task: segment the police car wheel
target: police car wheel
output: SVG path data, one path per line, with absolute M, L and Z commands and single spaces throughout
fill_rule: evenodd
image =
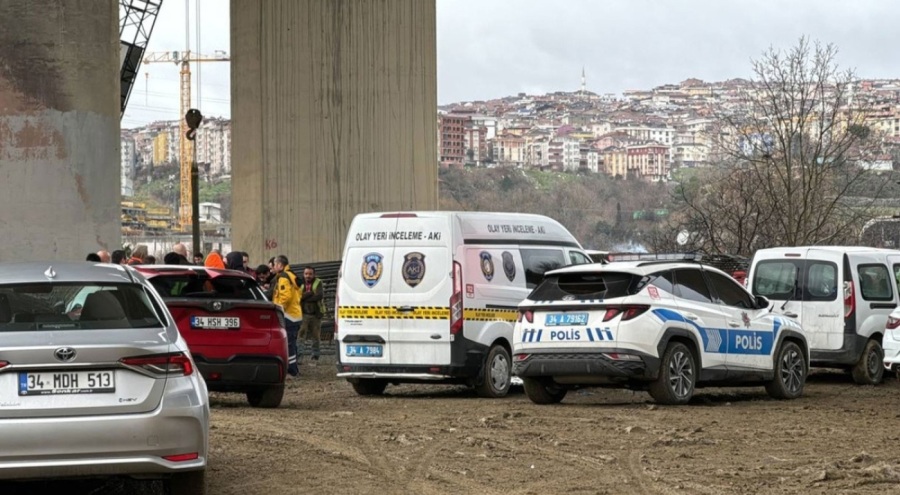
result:
M 523 382 L 525 393 L 532 402 L 536 404 L 555 404 L 561 402 L 567 393 L 566 389 L 553 385 L 552 381 L 548 379 L 532 378 L 523 378 Z
M 783 343 L 775 357 L 774 369 L 775 375 L 771 381 L 766 385 L 766 390 L 771 397 L 778 399 L 796 399 L 802 395 L 808 368 L 805 355 L 796 343 L 788 341 Z
M 495 398 L 504 397 L 508 392 L 511 380 L 511 363 L 508 351 L 502 345 L 495 345 L 490 350 L 485 361 L 482 380 L 475 387 L 476 392 L 480 397 Z
M 349 381 L 357 394 L 361 396 L 375 396 L 383 394 L 384 391 L 387 385 L 387 381 L 378 379 L 350 379 Z
M 884 361 L 884 352 L 880 344 L 875 340 L 868 340 L 860 358 L 852 370 L 852 375 L 855 383 L 862 385 L 877 385 L 882 381 L 884 372 L 883 359 Z
M 657 403 L 670 405 L 678 405 L 688 403 L 692 397 L 696 383 L 696 361 L 690 348 L 679 342 L 673 342 L 668 345 L 661 361 L 661 366 L 657 379 L 649 384 L 649 393 Z

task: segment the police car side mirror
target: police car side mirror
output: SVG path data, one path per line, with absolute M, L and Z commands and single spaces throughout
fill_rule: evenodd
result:
M 757 309 L 764 309 L 769 307 L 771 303 L 770 302 L 766 297 L 759 295 L 757 296 L 756 297 L 756 301 Z

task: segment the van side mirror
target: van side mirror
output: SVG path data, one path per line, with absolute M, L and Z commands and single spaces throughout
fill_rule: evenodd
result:
M 756 298 L 756 304 L 758 309 L 764 309 L 769 307 L 771 303 L 770 302 L 766 297 L 761 295 L 757 295 Z

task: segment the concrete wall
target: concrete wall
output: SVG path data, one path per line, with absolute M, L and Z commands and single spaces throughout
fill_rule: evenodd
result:
M 436 92 L 436 41 L 434 0 L 325 0 L 283 1 L 231 0 L 233 213 L 233 248 L 248 252 L 254 261 L 285 253 L 292 262 L 339 260 L 345 236 L 353 216 L 360 212 L 387 210 L 432 209 L 437 207 Z
M 23 260 L 83 259 L 88 252 L 104 248 L 112 249 L 119 245 L 120 231 L 119 80 L 118 5 L 117 0 L 5 0 L 0 3 L 0 233 L 0 261 Z

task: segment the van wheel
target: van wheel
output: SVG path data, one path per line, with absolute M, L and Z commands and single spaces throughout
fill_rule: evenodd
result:
M 880 344 L 875 340 L 869 339 L 860 358 L 852 370 L 852 376 L 856 384 L 865 385 L 876 385 L 882 382 L 884 371 L 883 361 L 884 359 L 884 351 Z
M 387 381 L 376 379 L 350 379 L 349 381 L 357 394 L 361 396 L 373 396 L 382 395 L 387 385 Z
M 481 397 L 492 398 L 504 397 L 507 393 L 509 389 L 511 380 L 511 365 L 509 353 L 502 345 L 495 345 L 490 349 L 483 367 L 482 379 L 475 386 L 476 393 Z
M 536 404 L 555 404 L 561 402 L 567 393 L 567 389 L 553 385 L 548 379 L 528 378 L 523 378 L 524 389 L 526 394 L 531 401 Z
M 246 394 L 248 402 L 252 407 L 265 408 L 277 408 L 281 404 L 284 393 L 284 385 L 282 384 L 264 389 L 248 391 Z
M 774 377 L 765 387 L 768 394 L 772 397 L 778 399 L 798 399 L 802 394 L 808 369 L 805 356 L 799 346 L 793 342 L 784 342 L 775 358 L 774 367 Z
M 697 380 L 696 361 L 690 349 L 685 345 L 679 342 L 668 343 L 660 363 L 661 367 L 657 379 L 650 383 L 648 390 L 652 398 L 659 403 L 669 405 L 680 405 L 688 403 L 692 397 Z

